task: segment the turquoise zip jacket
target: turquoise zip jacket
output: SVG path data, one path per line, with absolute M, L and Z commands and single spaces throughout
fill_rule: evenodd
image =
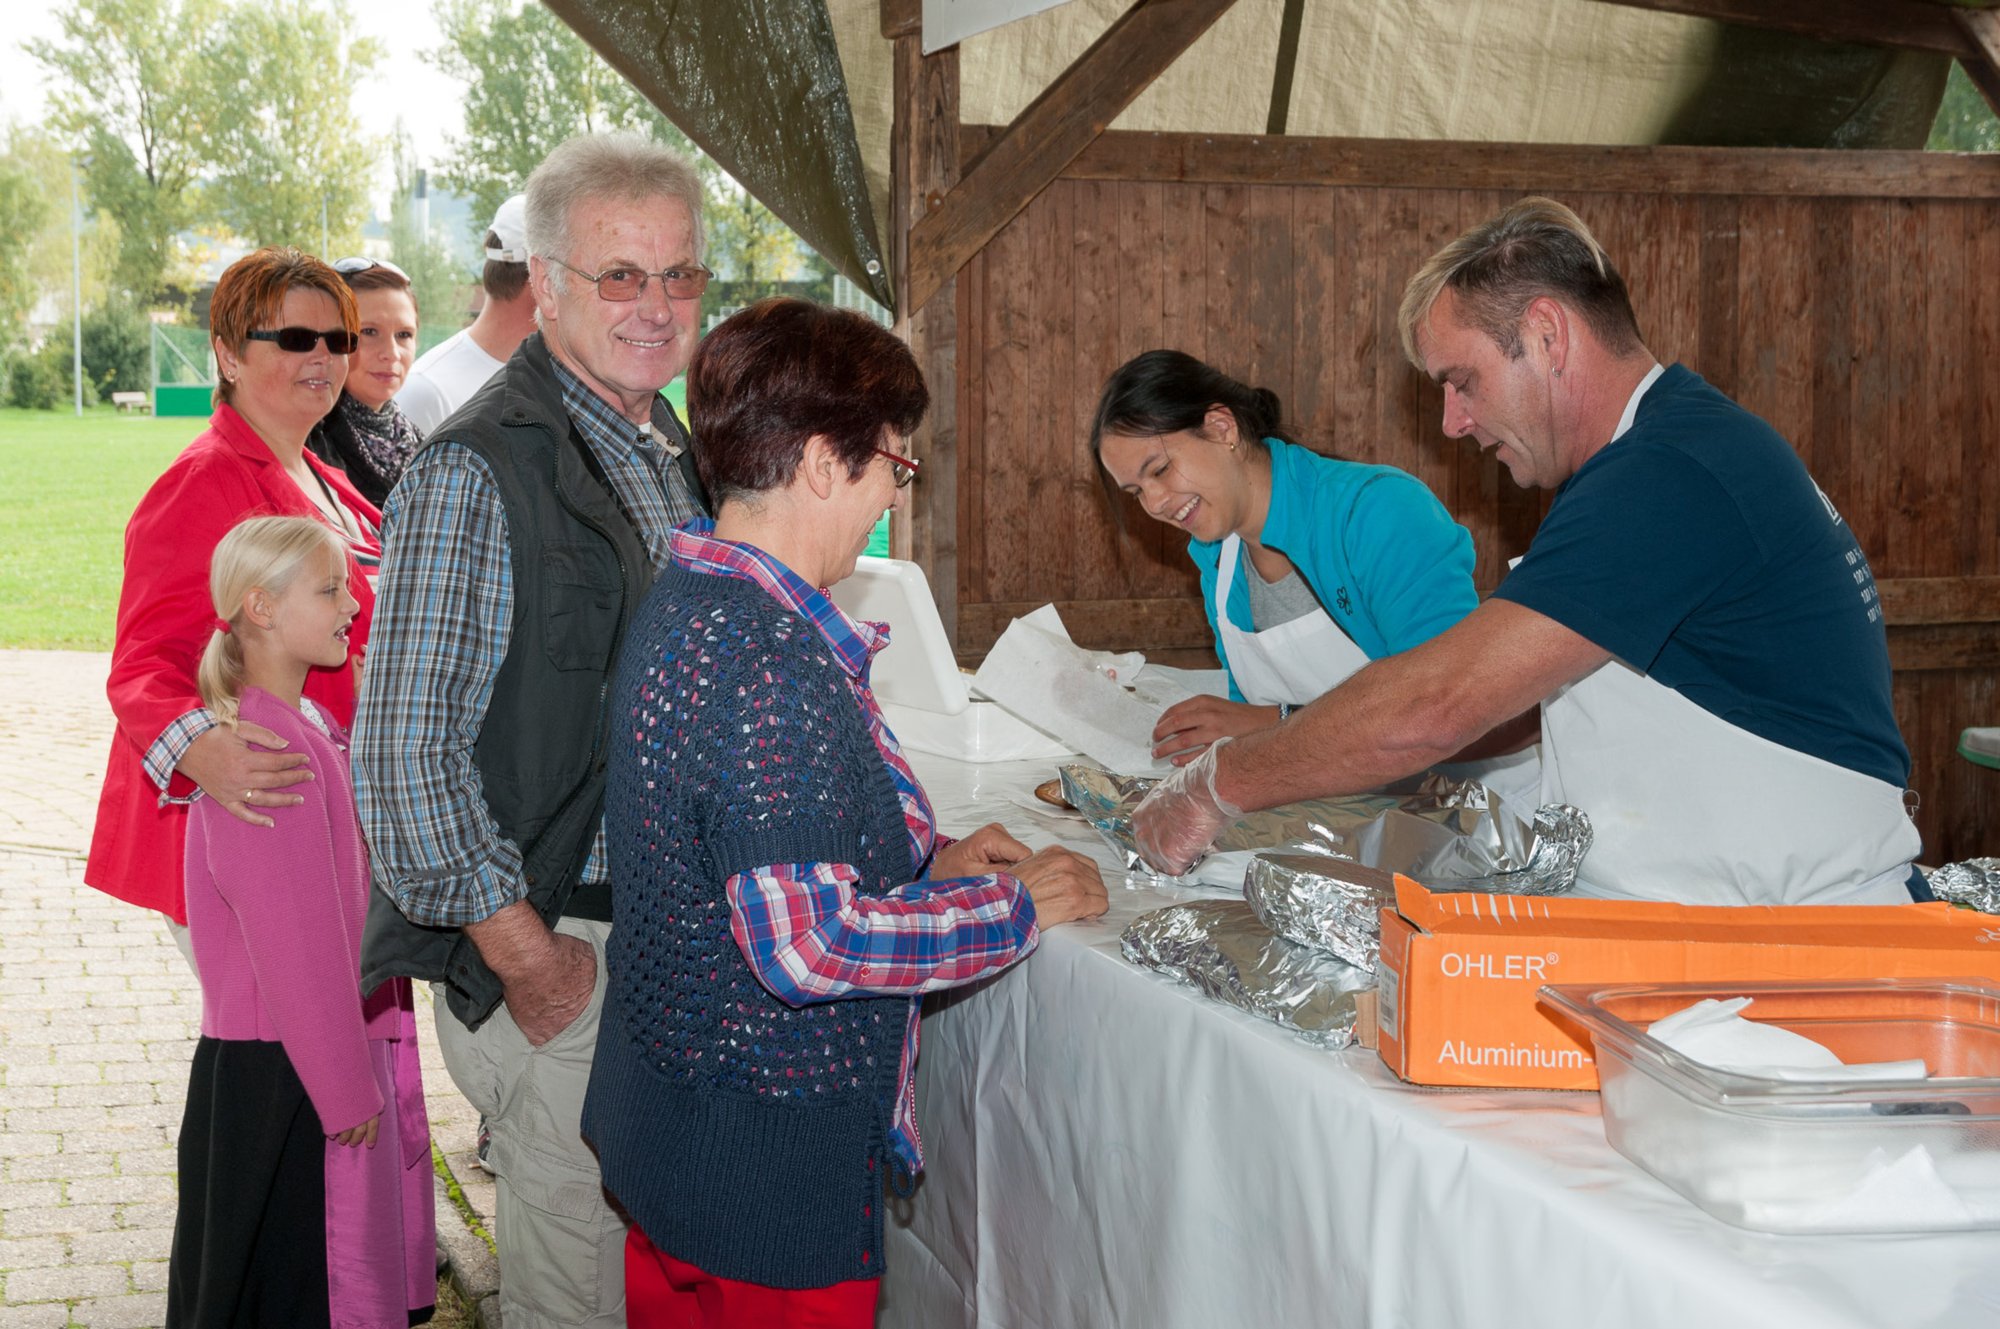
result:
M 1399 653 L 1433 637 L 1466 616 L 1479 603 L 1472 577 L 1475 558 L 1471 537 L 1421 481 L 1399 468 L 1333 459 L 1277 439 L 1266 439 L 1273 467 L 1272 496 L 1260 543 L 1287 556 L 1335 622 L 1371 660 Z M 1217 627 L 1214 594 L 1222 542 L 1190 541 L 1188 549 L 1200 573 L 1203 604 L 1225 670 L 1229 664 Z M 1255 570 L 1238 568 L 1226 609 L 1231 623 L 1243 631 L 1253 631 L 1246 578 Z M 1244 700 L 1232 673 L 1229 688 L 1232 700 Z

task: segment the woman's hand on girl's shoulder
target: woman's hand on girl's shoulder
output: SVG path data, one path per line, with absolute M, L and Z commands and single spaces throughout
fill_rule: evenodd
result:
M 310 759 L 307 753 L 286 751 L 289 742 L 266 727 L 240 720 L 235 730 L 220 724 L 196 737 L 176 768 L 202 788 L 205 795 L 238 819 L 264 827 L 274 826 L 273 820 L 257 809 L 291 806 L 304 802 L 302 795 L 282 792 L 289 787 L 316 778 L 307 767 Z M 251 743 L 269 751 L 252 750 Z

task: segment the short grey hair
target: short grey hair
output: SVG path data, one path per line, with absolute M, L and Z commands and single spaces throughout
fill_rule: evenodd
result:
M 1613 354 L 1623 356 L 1641 349 L 1640 334 L 1624 279 L 1584 222 L 1567 206 L 1546 197 L 1530 196 L 1461 235 L 1431 257 L 1406 285 L 1397 318 L 1405 355 L 1421 372 L 1424 368 L 1417 335 L 1445 290 L 1453 291 L 1460 321 L 1486 334 L 1509 359 L 1518 359 L 1524 350 L 1519 328 L 1529 303 L 1544 296 L 1569 304 Z
M 557 146 L 529 177 L 525 189 L 525 229 L 530 253 L 543 257 L 567 260 L 573 245 L 571 219 L 576 205 L 592 199 L 640 203 L 666 196 L 686 205 L 692 225 L 696 262 L 702 261 L 705 251 L 702 181 L 693 164 L 679 152 L 636 133 L 578 135 Z

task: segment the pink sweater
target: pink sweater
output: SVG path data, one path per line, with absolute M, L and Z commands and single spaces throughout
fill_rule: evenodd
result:
M 315 779 L 290 787 L 305 799 L 301 805 L 268 809 L 274 828 L 248 825 L 206 798 L 193 806 L 185 857 L 186 905 L 203 996 L 202 1033 L 218 1039 L 281 1042 L 329 1135 L 362 1124 L 383 1109 L 366 1046 L 368 1040 L 395 1038 L 401 1025 L 394 983 L 382 984 L 365 1004 L 359 989 L 359 953 L 368 894 L 368 861 L 359 828 L 343 730 L 330 739 L 300 712 L 254 686 L 242 696 L 241 719 L 265 726 L 290 741 L 289 752 L 307 752 Z

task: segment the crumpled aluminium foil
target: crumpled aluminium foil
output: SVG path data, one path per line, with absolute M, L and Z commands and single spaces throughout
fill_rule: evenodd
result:
M 2000 914 L 2000 858 L 1976 858 L 1946 865 L 1931 873 L 1927 880 L 1936 898 L 1991 914 Z
M 1380 910 L 1395 903 L 1394 874 L 1389 870 L 1315 853 L 1264 852 L 1253 855 L 1244 876 L 1243 894 L 1257 914 L 1277 935 L 1327 951 L 1348 963 L 1374 972 L 1380 942 Z M 1479 891 L 1499 894 L 1550 895 L 1566 893 L 1574 886 L 1578 867 L 1591 842 L 1590 822 L 1580 811 L 1567 805 L 1549 805 L 1536 813 L 1534 848 L 1526 865 L 1483 878 L 1431 879 L 1423 883 L 1437 891 Z
M 1348 964 L 1374 973 L 1380 944 L 1380 909 L 1395 905 L 1394 873 L 1317 854 L 1261 853 L 1254 856 L 1244 879 L 1244 897 L 1255 914 L 1272 932 L 1291 941 L 1325 951 Z
M 1329 856 L 1403 873 L 1436 890 L 1477 890 L 1516 894 L 1560 894 L 1571 889 L 1592 837 L 1587 815 L 1569 805 L 1549 804 L 1528 823 L 1494 802 L 1483 784 L 1431 774 L 1410 791 L 1307 801 L 1249 814 L 1224 830 L 1211 849 L 1211 855 L 1245 851 Z M 1138 855 L 1130 823 L 1131 812 L 1157 781 L 1153 777 L 1119 776 L 1080 763 L 1060 767 L 1065 798 L 1123 855 L 1127 870 L 1150 871 Z
M 1174 905 L 1139 916 L 1121 934 L 1122 953 L 1134 964 L 1159 970 L 1195 987 L 1208 996 L 1283 1025 L 1317 1046 L 1337 1050 L 1351 1043 L 1357 1018 L 1356 995 L 1375 986 L 1374 974 L 1345 964 L 1325 953 L 1272 934 L 1244 901 L 1221 899 Z

